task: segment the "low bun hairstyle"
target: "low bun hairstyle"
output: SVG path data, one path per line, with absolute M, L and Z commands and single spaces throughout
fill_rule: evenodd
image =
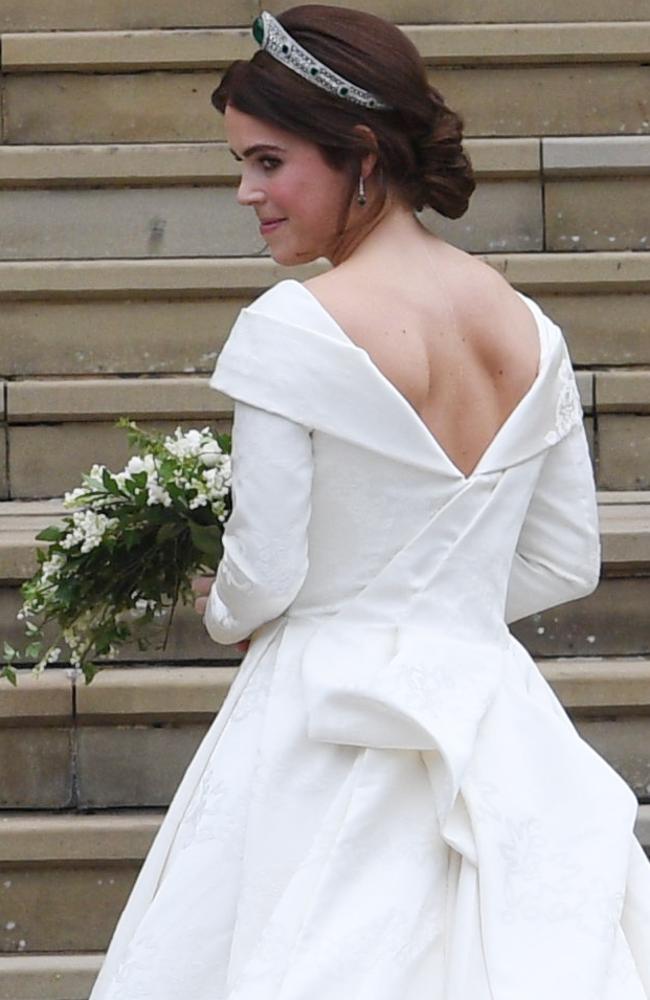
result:
M 330 94 L 299 76 L 261 49 L 248 61 L 238 60 L 229 66 L 211 100 L 222 114 L 228 103 L 242 111 L 317 144 L 329 166 L 348 171 L 350 178 L 350 205 L 354 196 L 361 158 L 370 151 L 377 152 L 377 170 L 383 183 L 385 203 L 387 182 L 416 212 L 428 206 L 446 217 L 459 218 L 466 210 L 475 185 L 471 163 L 462 146 L 462 119 L 446 105 L 441 94 L 429 84 L 425 65 L 415 45 L 392 23 L 369 13 L 321 4 L 296 5 L 276 18 L 286 30 L 313 55 L 347 79 L 373 93 L 391 105 L 391 110 L 370 109 Z M 370 127 L 377 139 L 376 147 L 353 126 L 360 124 Z
M 431 117 L 429 129 L 413 139 L 413 146 L 418 167 L 413 188 L 412 203 L 418 212 L 427 205 L 448 218 L 457 219 L 466 212 L 470 197 L 476 185 L 471 164 L 462 144 L 463 123 L 459 115 L 447 107 L 441 94 L 433 87 L 429 86 Z

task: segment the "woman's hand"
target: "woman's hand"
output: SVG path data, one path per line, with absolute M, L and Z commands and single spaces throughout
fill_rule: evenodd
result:
M 195 595 L 194 608 L 197 613 L 203 617 L 205 613 L 208 601 L 208 596 L 215 578 L 215 575 L 201 575 L 193 578 L 191 586 Z M 236 648 L 245 654 L 251 641 L 247 639 L 234 644 Z
M 193 578 L 191 586 L 195 595 L 194 608 L 199 615 L 204 616 L 207 605 L 208 597 L 215 575 L 201 575 Z

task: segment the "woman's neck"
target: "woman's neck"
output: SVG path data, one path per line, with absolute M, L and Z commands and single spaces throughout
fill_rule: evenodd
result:
M 411 252 L 416 256 L 420 255 L 423 240 L 440 243 L 445 242 L 432 235 L 415 215 L 413 209 L 401 203 L 393 203 L 370 230 L 340 259 L 329 258 L 333 266 L 349 265 L 379 268 L 385 263 L 389 267 L 394 261 L 397 252 L 403 261 Z

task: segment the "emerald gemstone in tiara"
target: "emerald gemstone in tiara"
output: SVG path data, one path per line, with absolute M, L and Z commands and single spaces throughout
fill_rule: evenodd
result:
M 326 91 L 349 101 L 374 109 L 391 109 L 391 105 L 384 102 L 375 95 L 351 82 L 320 61 L 294 39 L 283 27 L 271 13 L 265 11 L 255 18 L 252 27 L 252 34 L 259 46 L 277 60 L 299 75 Z
M 256 42 L 260 45 L 264 44 L 263 43 L 265 31 L 264 23 L 261 16 L 257 16 L 255 20 L 252 27 L 252 32 Z

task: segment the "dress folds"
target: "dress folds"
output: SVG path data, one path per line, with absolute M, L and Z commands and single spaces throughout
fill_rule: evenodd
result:
M 397 1000 L 650 1000 L 650 865 L 634 835 L 637 801 L 630 787 L 579 735 L 531 657 L 509 631 L 509 622 L 593 591 L 598 579 L 600 549 L 594 484 L 571 361 L 560 329 L 528 298 L 541 338 L 538 376 L 468 476 L 454 465 L 408 402 L 299 281 L 283 280 L 241 312 L 218 361 L 211 385 L 235 399 L 233 439 L 233 512 L 204 621 L 211 636 L 224 644 L 252 635 L 250 646 L 222 708 L 189 765 L 120 919 L 90 1000 Z

